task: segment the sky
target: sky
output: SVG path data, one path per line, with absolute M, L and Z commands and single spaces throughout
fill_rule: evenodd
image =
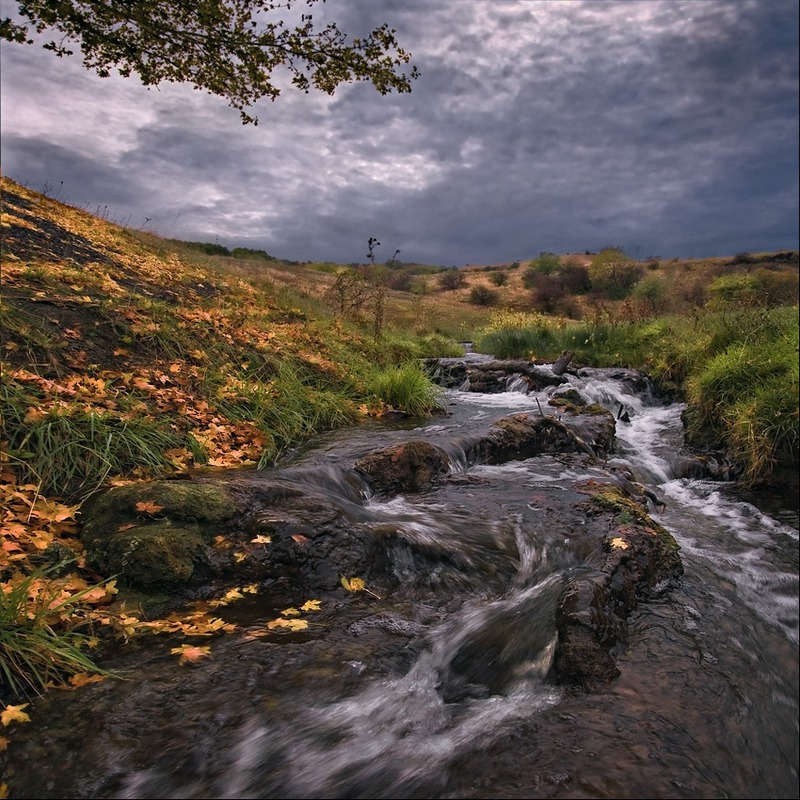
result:
M 3 176 L 127 226 L 173 238 L 255 248 L 287 260 L 365 263 L 370 236 L 379 240 L 375 261 L 396 257 L 403 262 L 455 266 L 531 260 L 543 252 L 587 252 L 617 245 L 636 258 L 698 258 L 798 248 L 798 0 L 330 0 L 312 11 L 316 20 L 331 20 L 355 35 L 387 22 L 421 73 L 409 94 L 381 95 L 367 82 L 341 86 L 333 96 L 287 88 L 277 100 L 257 103 L 258 126 L 245 125 L 224 100 L 176 83 L 148 90 L 134 78 L 100 78 L 84 68 L 79 55 L 60 59 L 40 47 L 3 42 L 0 48 L 0 146 Z M 0 0 L 4 17 L 17 7 L 11 0 Z

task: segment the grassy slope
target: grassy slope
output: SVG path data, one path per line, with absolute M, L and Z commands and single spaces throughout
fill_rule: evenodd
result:
M 388 399 L 375 392 L 387 370 L 423 353 L 417 340 L 391 333 L 377 341 L 371 331 L 331 317 L 319 300 L 333 276 L 297 266 L 209 257 L 140 232 L 125 229 L 2 179 L 2 264 L 0 428 L 0 492 L 3 526 L 0 573 L 0 651 L 30 625 L 52 645 L 47 629 L 61 631 L 88 620 L 113 625 L 127 637 L 138 623 L 104 610 L 115 594 L 115 585 L 89 589 L 100 577 L 85 570 L 77 520 L 82 499 L 104 485 L 197 469 L 269 463 L 287 447 L 316 432 L 385 411 Z M 47 569 L 74 558 L 72 571 L 30 577 L 36 568 Z M 44 666 L 43 678 L 57 678 Z

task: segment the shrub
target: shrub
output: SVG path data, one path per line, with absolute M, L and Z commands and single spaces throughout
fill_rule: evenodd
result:
M 528 269 L 536 273 L 544 275 L 549 275 L 558 271 L 561 267 L 561 260 L 558 255 L 548 252 L 542 252 L 538 257 L 530 262 Z
M 472 288 L 470 292 L 469 299 L 471 304 L 483 307 L 488 307 L 496 305 L 498 301 L 498 293 L 495 291 L 483 285 L 479 285 Z
M 506 273 L 502 271 L 495 271 L 489 276 L 491 281 L 494 285 L 499 287 L 504 285 L 507 283 L 508 277 Z
M 646 303 L 649 311 L 654 314 L 663 310 L 666 301 L 667 285 L 665 280 L 659 276 L 651 274 L 645 277 L 637 283 L 633 289 L 632 296 L 636 299 Z
M 589 272 L 592 292 L 610 299 L 619 300 L 626 298 L 641 276 L 641 268 L 639 264 L 629 257 L 620 248 L 606 248 L 593 257 Z
M 446 290 L 455 290 L 461 288 L 466 285 L 467 281 L 466 275 L 462 271 L 457 268 L 453 268 L 445 271 L 439 277 L 439 284 L 441 289 Z
M 717 277 L 708 287 L 709 298 L 708 305 L 712 310 L 723 310 L 727 308 L 736 308 L 752 305 L 758 301 L 760 295 L 758 282 L 753 275 L 730 274 Z

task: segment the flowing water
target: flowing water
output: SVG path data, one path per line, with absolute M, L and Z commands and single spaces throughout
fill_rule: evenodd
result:
M 429 594 L 374 600 L 374 613 L 363 613 L 347 627 L 347 643 L 298 640 L 266 652 L 262 661 L 246 661 L 250 651 L 233 637 L 203 684 L 200 667 L 180 674 L 173 657 L 140 655 L 144 664 L 121 689 L 98 687 L 93 701 L 47 700 L 52 719 L 31 735 L 8 778 L 12 797 L 240 798 L 798 798 L 798 527 L 796 486 L 768 514 L 738 495 L 735 484 L 672 477 L 671 465 L 682 452 L 681 404 L 664 404 L 597 369 L 568 378 L 587 400 L 627 414 L 628 422 L 618 422 L 614 455 L 605 463 L 580 456 L 544 456 L 497 466 L 475 463 L 468 442 L 508 413 L 542 408 L 547 396 L 528 394 L 513 380 L 501 395 L 447 390 L 448 416 L 370 426 L 322 437 L 282 466 L 286 482 L 314 482 L 322 499 L 363 529 L 399 532 L 401 538 L 447 554 L 439 568 L 421 567 L 410 551 L 396 546 L 389 558 L 394 576 L 410 588 L 425 583 Z M 636 610 L 615 656 L 621 674 L 607 692 L 575 695 L 546 682 L 555 643 L 554 609 L 566 581 L 585 567 L 580 549 L 569 545 L 564 531 L 582 522 L 563 511 L 557 500 L 576 482 L 624 468 L 655 500 L 650 512 L 679 542 L 685 575 Z M 345 469 L 364 453 L 413 438 L 423 438 L 448 450 L 456 473 L 443 487 L 382 501 L 368 495 Z M 399 643 L 376 664 L 368 645 L 379 635 Z M 316 659 L 292 661 L 286 653 L 316 647 Z

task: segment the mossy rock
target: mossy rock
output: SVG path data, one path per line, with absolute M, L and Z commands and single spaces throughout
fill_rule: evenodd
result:
M 173 588 L 191 582 L 198 576 L 196 567 L 207 562 L 206 548 L 220 529 L 241 516 L 241 507 L 234 494 L 219 485 L 192 481 L 157 481 L 113 488 L 104 494 L 91 499 L 80 512 L 83 524 L 81 539 L 87 552 L 87 563 L 103 575 L 118 575 L 122 584 L 146 591 Z
M 168 519 L 115 532 L 110 536 L 95 541 L 95 545 L 88 554 L 87 562 L 102 574 L 117 575 L 125 585 L 148 591 L 173 589 L 190 583 L 198 566 L 206 562 L 206 545 L 197 524 L 185 522 L 177 526 Z

